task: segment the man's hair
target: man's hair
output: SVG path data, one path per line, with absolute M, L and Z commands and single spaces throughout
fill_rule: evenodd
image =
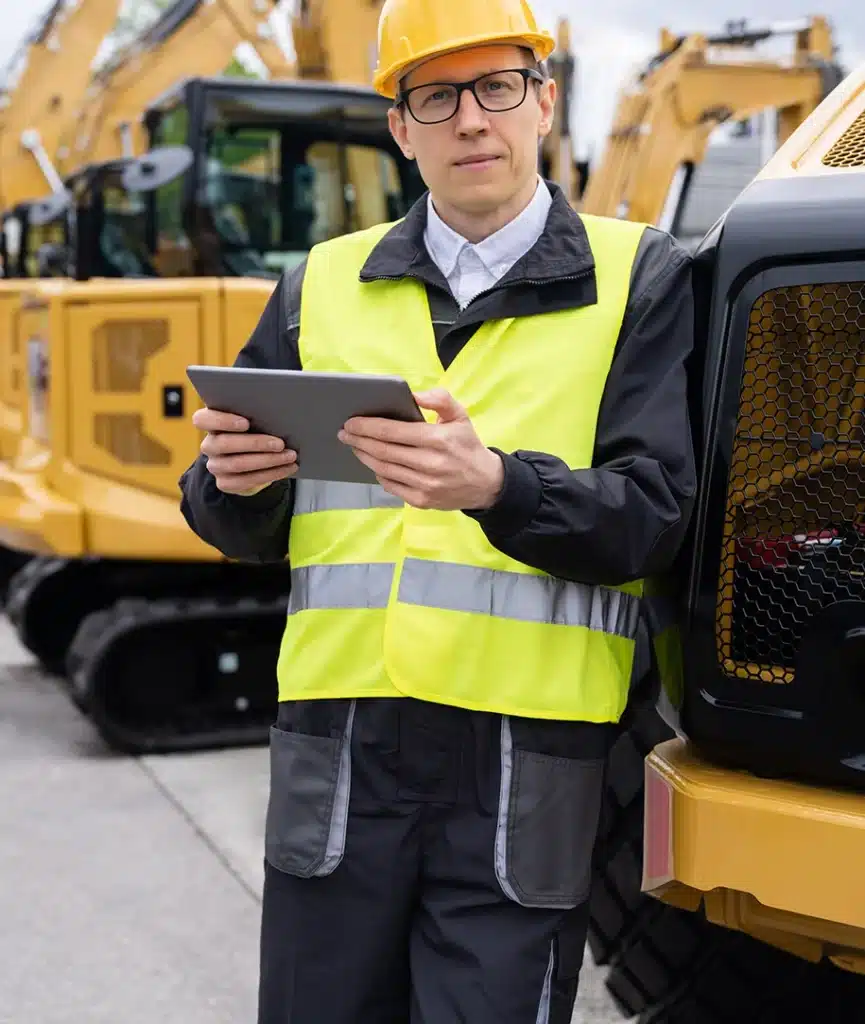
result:
M 520 47 L 521 50 L 524 55 L 526 62 L 526 67 L 536 70 L 540 73 L 545 81 L 550 77 L 549 69 L 546 61 L 538 61 L 533 51 L 527 47 Z

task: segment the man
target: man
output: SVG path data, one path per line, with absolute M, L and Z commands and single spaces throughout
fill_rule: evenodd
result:
M 218 410 L 199 410 L 193 420 L 205 433 L 200 456 L 182 479 L 184 515 L 200 536 L 231 558 L 291 561 L 292 595 L 278 667 L 279 711 L 271 742 L 271 791 L 266 826 L 259 1024 L 566 1024 L 571 1018 L 586 935 L 591 858 L 600 809 L 605 759 L 628 699 L 645 580 L 666 572 L 680 544 L 695 488 L 684 369 L 693 331 L 689 256 L 669 235 L 645 226 L 576 215 L 559 189 L 538 178 L 538 141 L 551 130 L 555 84 L 540 69 L 553 44 L 520 0 L 387 0 L 381 16 L 376 88 L 394 100 L 389 127 L 405 155 L 416 160 L 430 192 L 400 222 L 328 241 L 280 281 L 237 365 L 401 374 L 408 380 L 428 418 L 420 425 L 357 418 L 339 434 L 379 481 L 370 487 L 296 479 L 299 458 L 278 440 L 249 434 L 247 421 Z

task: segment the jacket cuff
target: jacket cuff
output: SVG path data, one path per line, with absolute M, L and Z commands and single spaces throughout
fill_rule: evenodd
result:
M 501 457 L 504 468 L 504 479 L 502 488 L 494 504 L 488 509 L 463 509 L 464 514 L 476 520 L 485 532 L 499 536 L 510 536 L 518 533 L 529 525 L 534 518 L 540 506 L 542 495 L 542 483 L 539 475 L 531 464 L 512 454 L 507 454 L 492 446 L 490 450 Z
M 282 480 L 275 481 L 256 494 L 248 495 L 230 494 L 216 490 L 220 500 L 228 504 L 238 505 L 245 510 L 264 513 L 273 511 L 286 501 L 291 481 L 287 478 Z

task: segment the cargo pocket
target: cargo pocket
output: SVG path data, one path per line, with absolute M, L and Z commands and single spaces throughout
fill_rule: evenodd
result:
M 507 897 L 524 906 L 565 909 L 576 907 L 586 900 L 590 891 L 592 856 L 601 808 L 605 762 L 602 758 L 585 759 L 555 756 L 514 747 L 508 718 L 503 715 L 501 734 L 501 782 L 495 846 L 496 876 Z
M 270 793 L 265 822 L 265 857 L 278 870 L 301 877 L 329 875 L 340 862 L 344 852 L 350 791 L 351 763 L 351 737 L 356 704 L 353 700 L 349 707 L 345 728 L 339 736 L 322 736 L 283 730 L 274 725 L 270 731 Z

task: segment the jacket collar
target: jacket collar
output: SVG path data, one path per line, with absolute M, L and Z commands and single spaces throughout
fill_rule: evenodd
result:
M 595 263 L 587 233 L 580 217 L 569 205 L 561 188 L 553 182 L 547 181 L 552 201 L 544 230 L 535 245 L 521 257 L 501 280 L 498 285 L 530 284 L 540 285 L 565 279 L 594 275 Z M 413 205 L 403 219 L 396 223 L 380 240 L 369 255 L 360 273 L 360 281 L 365 282 L 382 279 L 398 280 L 407 277 L 415 277 L 447 290 L 446 281 L 430 257 L 424 242 L 424 232 L 426 227 L 428 193 L 424 193 Z

